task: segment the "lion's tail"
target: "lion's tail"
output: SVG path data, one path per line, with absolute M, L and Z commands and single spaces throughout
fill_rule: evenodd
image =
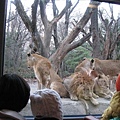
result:
M 86 100 L 85 100 L 81 98 L 80 100 L 84 103 L 86 112 L 86 115 L 90 115 L 89 106 Z

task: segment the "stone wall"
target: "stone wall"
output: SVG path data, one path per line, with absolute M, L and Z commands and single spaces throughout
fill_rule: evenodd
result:
M 80 101 L 73 101 L 68 98 L 63 98 L 61 99 L 62 101 L 63 115 L 86 115 L 86 113 L 85 104 L 83 102 L 79 100 Z M 87 102 L 89 106 L 89 110 L 90 114 L 102 114 L 104 110 L 108 107 L 109 103 L 109 100 L 102 98 L 98 98 L 99 103 L 100 103 L 99 105 L 95 106 L 88 101 Z M 32 114 L 30 106 L 30 100 L 27 105 L 20 113 L 24 116 L 32 116 Z M 35 92 L 37 89 L 37 82 L 33 83 L 29 83 L 29 84 L 31 88 L 31 94 Z
M 86 111 L 84 103 L 81 101 L 73 101 L 68 98 L 62 98 L 62 105 L 63 111 L 63 115 L 86 115 Z M 96 106 L 95 106 L 88 101 L 87 102 L 89 106 L 90 115 L 91 114 L 102 114 L 104 110 L 108 107 L 109 103 L 109 100 L 107 100 L 103 98 L 99 98 L 98 100 L 100 104 Z M 32 114 L 30 106 L 30 101 L 25 108 L 20 112 L 23 116 L 32 116 Z

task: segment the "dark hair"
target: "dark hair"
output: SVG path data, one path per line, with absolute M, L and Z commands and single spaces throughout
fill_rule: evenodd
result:
M 29 99 L 30 93 L 30 87 L 28 83 L 21 77 L 19 75 L 13 74 L 4 74 L 0 79 L 0 110 L 5 109 L 14 110 L 12 111 L 20 112 L 26 105 Z

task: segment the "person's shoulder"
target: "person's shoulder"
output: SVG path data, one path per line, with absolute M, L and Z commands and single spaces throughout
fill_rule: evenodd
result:
M 0 111 L 0 120 L 25 120 L 25 118 L 17 112 L 9 110 L 4 110 L 6 109 Z

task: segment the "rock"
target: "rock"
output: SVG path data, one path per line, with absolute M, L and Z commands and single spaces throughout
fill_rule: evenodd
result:
M 62 105 L 63 111 L 63 115 L 86 115 L 86 114 L 85 103 L 84 105 L 83 101 L 74 101 L 68 98 L 62 98 Z M 89 108 L 90 114 L 102 114 L 104 110 L 108 107 L 110 100 L 108 100 L 103 98 L 99 98 L 97 99 L 100 104 L 96 106 L 94 106 L 91 102 L 87 101 Z M 32 116 L 32 114 L 30 104 L 30 99 L 27 105 L 20 113 L 24 116 Z M 29 83 L 31 90 L 31 94 L 35 92 L 37 89 L 37 82 L 33 83 L 35 82 L 31 83 Z
M 73 101 L 68 98 L 62 98 L 62 105 L 63 111 L 63 115 L 86 115 L 86 111 L 84 103 L 81 101 Z M 108 107 L 109 103 L 109 100 L 107 100 L 103 98 L 99 98 L 98 100 L 100 104 L 96 106 L 95 106 L 88 101 L 87 102 L 89 106 L 90 115 L 91 114 L 102 114 L 104 110 Z M 32 114 L 30 104 L 30 100 L 27 105 L 20 113 L 24 116 L 32 116 Z

